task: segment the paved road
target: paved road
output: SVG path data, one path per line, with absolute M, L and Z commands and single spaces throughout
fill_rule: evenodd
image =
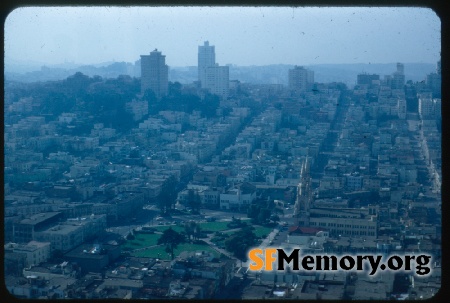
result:
M 264 249 L 267 247 L 275 247 L 274 243 L 270 244 L 277 236 L 280 230 L 278 229 L 280 228 L 274 228 L 274 229 L 261 243 L 258 247 L 254 247 Z M 249 260 L 245 261 L 247 262 L 242 262 L 242 266 L 241 265 L 239 261 L 239 267 L 242 267 L 242 269 L 240 270 L 247 270 L 251 261 Z
M 220 253 L 230 258 L 231 259 L 236 259 L 233 255 L 224 249 L 222 249 L 218 247 L 211 242 L 212 235 L 207 238 L 205 239 L 201 239 L 203 240 L 212 248 L 219 253 Z

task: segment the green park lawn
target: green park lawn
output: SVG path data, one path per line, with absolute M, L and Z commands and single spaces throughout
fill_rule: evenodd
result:
M 230 223 L 231 222 L 208 222 L 206 223 L 201 223 L 199 224 L 202 230 L 205 231 L 209 231 L 214 232 L 227 230 L 230 228 L 226 225 Z
M 253 231 L 257 237 L 265 238 L 268 234 L 269 235 L 271 231 L 272 233 L 273 228 L 260 226 L 253 226 L 256 228 Z
M 228 221 L 226 222 L 211 222 L 199 223 L 200 226 L 202 231 L 208 231 L 213 232 L 229 230 L 230 229 L 227 225 L 231 222 Z M 170 227 L 175 231 L 180 232 L 184 232 L 185 230 L 183 226 L 173 225 L 169 226 L 160 226 L 154 227 L 156 230 L 162 232 Z M 244 219 L 241 221 L 246 221 L 249 219 Z
M 258 237 L 263 238 L 267 237 L 267 236 L 273 229 L 274 228 L 259 226 L 252 226 L 256 229 L 253 230 L 253 233 Z M 236 232 L 234 231 L 227 231 L 224 233 L 231 235 Z
M 149 234 L 136 232 L 134 240 L 127 240 L 124 245 L 123 243 L 122 250 L 127 251 L 150 247 L 148 249 L 132 252 L 132 255 L 139 257 L 148 257 L 164 259 L 170 259 L 170 257 L 165 250 L 165 245 L 156 246 L 159 238 L 161 237 L 161 233 Z M 230 222 L 208 222 L 204 223 L 200 223 L 201 228 L 203 231 L 216 232 L 224 232 L 228 234 L 231 234 L 235 232 L 229 231 L 227 224 Z M 218 256 L 218 253 L 211 247 L 207 245 L 185 243 L 179 245 L 175 252 L 175 256 L 184 251 L 195 251 L 199 250 L 210 251 Z M 272 230 L 272 228 L 260 226 L 254 226 L 255 228 L 253 231 L 258 238 L 265 238 Z M 172 225 L 173 226 L 158 226 L 154 228 L 159 232 L 162 232 L 170 227 L 177 232 L 184 232 L 184 227 Z M 220 244 L 224 243 L 217 243 Z
M 165 250 L 164 244 L 159 246 L 150 248 L 146 250 L 138 251 L 132 254 L 137 257 L 145 257 L 158 258 L 164 260 L 170 260 L 170 255 Z M 204 251 L 211 252 L 217 257 L 220 255 L 212 248 L 207 245 L 203 245 L 195 244 L 183 243 L 185 244 L 180 244 L 174 252 L 175 257 L 184 251 Z
M 125 250 L 132 250 L 150 246 L 157 245 L 157 241 L 161 236 L 161 234 L 152 234 L 136 233 L 135 235 L 135 239 L 133 240 L 127 240 L 124 245 L 123 243 L 122 249 Z
M 174 225 L 166 226 L 162 225 L 164 226 L 156 226 L 154 227 L 156 231 L 163 232 L 167 229 L 171 228 L 175 231 L 179 233 L 186 231 L 184 230 L 186 229 L 182 226 Z
M 225 231 L 231 229 L 227 226 L 230 222 L 231 221 L 228 221 L 224 222 L 214 222 L 200 223 L 201 229 L 204 231 L 216 232 L 221 231 Z M 241 219 L 241 221 L 246 222 L 250 220 L 251 219 Z

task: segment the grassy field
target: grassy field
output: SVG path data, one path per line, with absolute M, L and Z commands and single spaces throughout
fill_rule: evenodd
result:
M 124 245 L 123 243 L 122 249 L 125 250 L 132 250 L 150 246 L 156 245 L 158 240 L 161 236 L 161 234 L 146 234 L 136 233 L 135 235 L 135 239 L 133 240 L 127 240 Z
M 162 232 L 171 227 L 174 231 L 179 232 L 177 233 L 183 232 L 185 231 L 184 227 L 176 225 L 172 225 L 168 226 L 159 226 L 155 227 L 154 226 L 155 230 Z
M 267 236 L 273 229 L 274 228 L 259 226 L 254 226 L 255 230 L 254 228 L 253 232 L 257 237 L 261 237 L 263 238 L 267 237 Z M 232 231 L 227 231 L 223 233 L 225 233 L 230 235 L 236 232 Z
M 157 247 L 153 247 L 147 250 L 139 251 L 132 254 L 133 256 L 140 257 L 145 257 L 158 258 L 164 260 L 170 260 L 170 255 L 165 251 L 165 247 L 166 246 L 162 245 Z M 186 243 L 184 244 L 178 245 L 177 249 L 174 252 L 175 257 L 184 251 L 202 251 L 200 250 L 211 252 L 217 257 L 220 255 L 213 249 L 207 245 L 191 244 Z
M 229 229 L 227 225 L 228 224 L 231 222 L 208 222 L 206 223 L 201 223 L 199 224 L 202 230 L 205 231 L 209 231 L 213 232 L 222 231 Z
M 135 240 L 129 240 L 125 242 L 122 247 L 123 251 L 128 251 L 157 245 L 157 241 L 161 237 L 160 233 L 153 234 L 139 233 L 135 233 Z M 170 257 L 165 250 L 165 246 L 157 246 L 132 253 L 132 255 L 139 257 L 150 257 L 164 259 L 170 259 Z M 230 222 L 207 222 L 205 223 L 200 223 L 201 228 L 203 231 L 218 232 L 224 232 L 228 234 L 234 233 L 230 231 L 227 232 L 229 229 L 227 225 Z M 193 251 L 200 250 L 211 251 L 218 256 L 218 253 L 211 247 L 207 245 L 193 244 L 184 243 L 180 245 L 175 251 L 175 255 L 177 255 L 183 251 Z M 255 226 L 254 232 L 257 237 L 265 238 L 272 230 L 272 228 L 259 226 Z M 184 227 L 172 225 L 173 226 L 159 226 L 155 227 L 156 231 L 162 232 L 170 227 L 177 232 L 184 232 Z M 223 240 L 216 244 L 223 246 Z
M 209 222 L 199 223 L 200 226 L 202 231 L 209 231 L 211 232 L 224 231 L 229 229 L 227 225 L 231 222 L 228 221 L 226 222 Z M 178 232 L 184 232 L 185 230 L 183 226 L 173 225 L 169 226 L 158 226 L 154 227 L 156 230 L 162 232 L 170 227 L 174 230 Z M 248 221 L 248 219 L 244 219 L 241 221 Z
M 274 228 L 259 226 L 255 226 L 255 230 L 253 230 L 253 231 L 257 237 L 260 237 L 265 238 L 273 229 Z
M 215 232 L 220 231 L 224 231 L 230 229 L 227 225 L 231 222 L 229 221 L 225 221 L 227 222 L 214 222 L 200 223 L 202 230 L 207 231 Z M 246 222 L 250 220 L 251 219 L 241 219 L 241 221 Z

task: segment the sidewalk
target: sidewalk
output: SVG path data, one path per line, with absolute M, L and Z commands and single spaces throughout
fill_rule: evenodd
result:
M 280 231 L 277 226 L 261 243 L 258 247 L 259 248 L 263 249 L 271 245 L 270 244 L 270 243 L 275 237 L 279 232 Z M 250 263 L 250 262 L 248 259 L 246 262 L 242 262 L 242 267 L 248 268 Z M 240 263 L 239 266 L 240 268 Z

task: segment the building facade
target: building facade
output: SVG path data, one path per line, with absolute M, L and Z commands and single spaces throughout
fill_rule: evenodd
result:
M 37 265 L 43 262 L 46 262 L 50 257 L 50 242 L 43 242 L 31 241 L 25 245 L 18 245 L 12 250 L 16 253 L 22 253 L 26 255 L 26 266 L 32 266 Z
M 337 236 L 341 235 L 346 236 L 358 237 L 370 239 L 376 239 L 378 234 L 376 229 L 378 228 L 376 210 L 373 206 L 368 209 L 358 209 L 344 208 L 340 209 L 332 208 L 315 208 L 310 210 L 310 226 L 313 227 L 326 228 L 332 235 Z
M 141 55 L 141 94 L 145 93 L 146 90 L 151 89 L 155 94 L 157 98 L 167 95 L 168 91 L 168 67 L 165 63 L 165 56 L 156 49 L 149 54 L 151 55 Z
M 256 187 L 248 183 L 245 182 L 240 184 L 236 185 L 223 193 L 220 194 L 220 209 L 225 210 L 246 210 L 250 205 L 256 198 Z
M 215 66 L 209 66 L 204 69 L 204 74 L 205 78 L 201 88 L 207 88 L 212 94 L 215 94 L 225 99 L 228 95 L 229 87 L 229 66 L 220 66 L 216 64 Z
M 14 242 L 24 244 L 36 239 L 34 238 L 36 233 L 37 232 L 55 224 L 62 218 L 62 212 L 47 212 L 33 215 L 28 218 L 22 220 L 13 224 L 13 236 Z
M 380 81 L 380 76 L 376 74 L 358 74 L 357 77 L 357 84 L 360 85 L 370 85 L 374 83 L 374 81 Z
M 210 46 L 208 41 L 205 41 L 203 46 L 198 46 L 198 79 L 200 83 L 200 87 L 207 90 L 211 93 L 219 96 L 224 99 L 226 99 L 228 95 L 229 89 L 229 66 L 219 66 L 215 61 L 215 46 Z
M 391 83 L 391 88 L 394 89 L 403 89 L 403 88 L 405 84 L 404 65 L 405 64 L 400 63 L 397 63 L 397 71 L 392 74 Z
M 198 79 L 202 86 L 202 83 L 206 83 L 206 71 L 207 67 L 210 67 L 215 66 L 215 46 L 209 45 L 209 41 L 205 41 L 203 46 L 198 46 Z
M 293 90 L 300 91 L 308 89 L 309 86 L 314 83 L 314 72 L 305 68 L 301 66 L 295 66 L 294 69 L 290 69 L 288 75 L 288 81 L 289 89 Z
M 35 232 L 35 241 L 50 242 L 52 251 L 57 250 L 64 252 L 68 251 L 88 240 L 98 235 L 104 231 L 106 227 L 106 215 L 93 215 L 86 217 L 69 219 L 66 221 L 42 231 Z

